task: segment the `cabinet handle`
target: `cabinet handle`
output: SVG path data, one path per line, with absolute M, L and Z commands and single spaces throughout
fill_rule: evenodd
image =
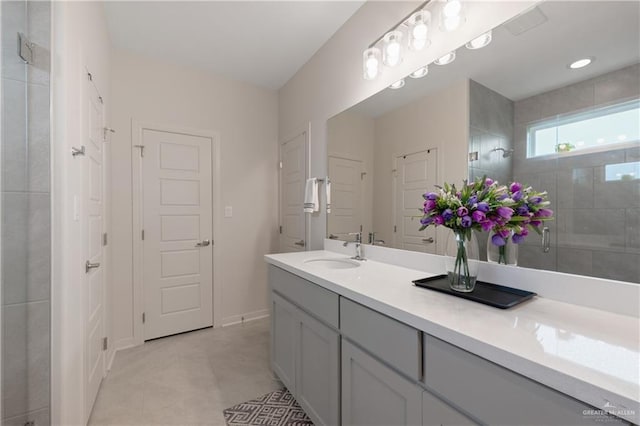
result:
M 301 241 L 294 242 L 294 244 L 299 246 L 304 247 L 305 245 L 305 241 L 303 240 L 299 240 Z
M 432 237 L 428 237 L 430 238 L 424 238 L 423 237 L 422 242 L 427 243 L 434 243 L 434 238 Z
M 196 244 L 196 247 L 206 247 L 210 245 L 210 240 L 206 239 Z

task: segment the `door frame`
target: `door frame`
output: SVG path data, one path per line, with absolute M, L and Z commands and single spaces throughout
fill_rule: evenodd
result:
M 280 139 L 278 145 L 278 164 L 276 165 L 278 172 L 278 247 L 280 250 L 280 236 L 279 227 L 282 226 L 282 170 L 280 167 L 280 163 L 282 159 L 283 145 L 299 136 L 300 135 L 305 134 L 305 171 L 304 175 L 305 183 L 310 176 L 311 161 L 310 154 L 310 122 L 305 126 L 301 126 L 287 135 L 287 137 Z M 311 215 L 303 213 L 304 215 L 304 219 L 305 233 L 304 231 L 305 244 L 304 251 L 310 251 L 311 225 Z
M 217 212 L 221 206 L 220 134 L 216 131 L 199 129 L 140 121 L 131 119 L 132 179 L 132 200 L 133 208 L 132 213 L 133 277 L 133 345 L 140 345 L 144 343 L 144 327 L 142 321 L 142 314 L 144 310 L 143 259 L 143 246 L 140 238 L 143 220 L 142 197 L 142 171 L 141 162 L 136 160 L 139 156 L 137 145 L 142 144 L 142 134 L 144 130 L 152 130 L 201 137 L 210 138 L 212 142 L 211 146 L 212 198 L 212 258 L 213 272 L 212 276 L 213 312 L 213 328 L 223 326 L 222 309 L 222 301 L 220 247 L 219 241 L 220 216 Z

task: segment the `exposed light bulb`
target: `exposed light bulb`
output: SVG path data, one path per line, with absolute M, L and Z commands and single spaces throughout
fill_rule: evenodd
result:
M 374 80 L 378 75 L 380 71 L 380 49 L 373 47 L 364 51 L 363 56 L 363 75 L 364 79 L 369 80 Z
M 589 65 L 593 62 L 594 58 L 584 58 L 575 61 L 571 63 L 568 67 L 571 69 L 579 69 L 585 67 Z
M 419 51 L 428 45 L 428 40 L 427 38 L 429 27 L 431 20 L 431 13 L 425 10 L 421 10 L 416 12 L 408 19 L 407 23 L 409 30 L 409 47 L 413 50 Z
M 492 40 L 492 32 L 491 30 L 487 32 L 472 40 L 465 45 L 468 49 L 472 50 L 479 49 L 488 45 Z
M 410 77 L 415 79 L 424 77 L 425 76 L 428 74 L 428 66 L 424 66 L 416 70 L 409 75 Z
M 390 85 L 389 88 L 394 89 L 399 89 L 405 86 L 405 79 L 401 79 Z
M 394 67 L 401 63 L 402 59 L 402 33 L 397 30 L 388 33 L 384 36 L 383 41 L 383 60 L 384 64 L 390 67 Z
M 462 5 L 460 0 L 448 0 L 445 4 L 443 8 L 443 15 L 446 17 L 452 17 L 459 16 L 462 9 Z
M 446 54 L 434 61 L 435 64 L 440 65 L 446 65 L 454 61 L 456 57 L 456 55 L 455 50 L 451 52 Z
M 464 22 L 463 13 L 463 8 L 461 0 L 447 0 L 444 5 L 442 9 L 441 16 L 441 28 L 445 31 L 449 32 L 455 30 Z

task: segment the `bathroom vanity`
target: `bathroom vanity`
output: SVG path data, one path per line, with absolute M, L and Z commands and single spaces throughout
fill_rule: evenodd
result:
M 638 371 L 640 360 L 637 343 L 637 318 L 565 303 L 540 297 L 510 310 L 501 310 L 413 286 L 411 281 L 435 274 L 372 260 L 351 263 L 347 256 L 329 250 L 268 255 L 272 318 L 271 356 L 273 369 L 316 425 L 409 425 L 524 424 L 577 425 L 606 423 L 619 424 L 638 423 Z M 607 415 L 603 411 L 615 412 L 619 417 Z

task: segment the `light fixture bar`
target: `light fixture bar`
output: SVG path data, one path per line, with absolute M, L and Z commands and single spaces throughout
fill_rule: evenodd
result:
M 435 0 L 428 0 L 423 2 L 423 3 L 413 10 L 406 16 L 396 24 L 390 28 L 390 29 L 383 33 L 383 35 L 377 38 L 374 42 L 369 45 L 369 48 L 373 47 L 381 41 L 387 33 L 396 29 L 400 27 L 415 13 L 425 8 L 429 4 Z

